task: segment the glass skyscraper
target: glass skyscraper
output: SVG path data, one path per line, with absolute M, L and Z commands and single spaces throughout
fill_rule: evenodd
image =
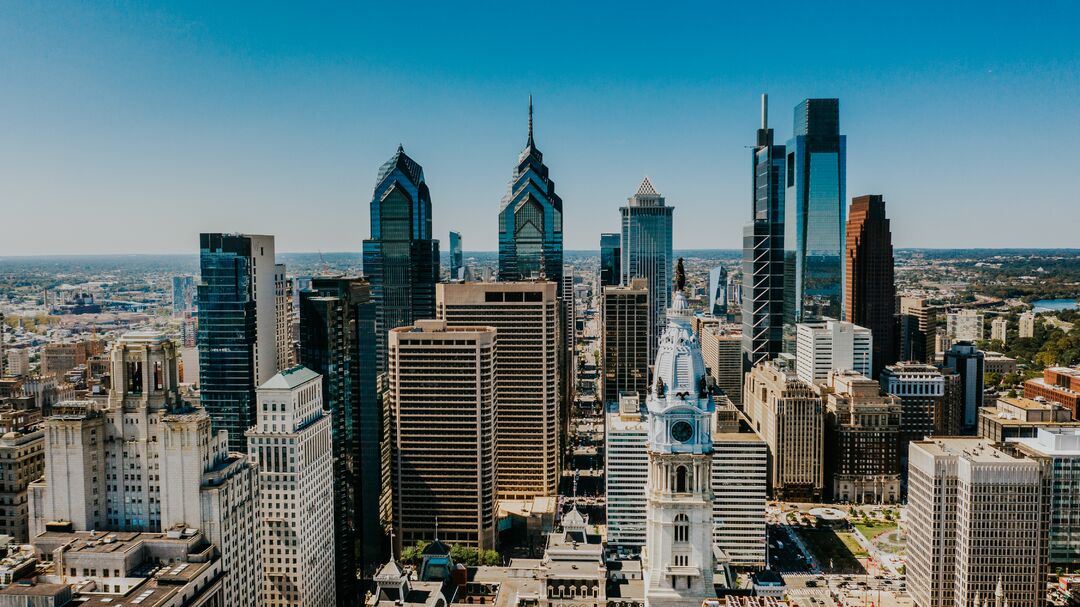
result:
M 628 198 L 628 205 L 620 208 L 622 223 L 621 269 L 622 273 L 621 283 L 628 286 L 633 278 L 645 278 L 648 282 L 651 336 L 649 344 L 649 364 L 652 364 L 666 321 L 666 313 L 671 297 L 671 278 L 673 258 L 672 247 L 672 229 L 673 207 L 665 206 L 665 200 L 645 177 L 634 196 Z
M 396 152 L 380 169 L 370 207 L 371 239 L 363 241 L 363 270 L 370 282 L 372 298 L 376 305 L 376 336 L 378 369 L 386 371 L 387 333 L 393 328 L 412 325 L 416 320 L 435 318 L 435 285 L 439 279 L 439 242 L 432 239 L 430 194 L 420 165 L 405 154 L 400 145 Z
M 621 234 L 615 233 L 602 233 L 600 239 L 600 286 L 606 286 L 619 285 L 621 277 Z
M 785 214 L 785 323 L 789 324 L 826 317 L 842 319 L 844 233 L 846 221 L 845 196 L 846 164 L 846 137 L 839 133 L 839 99 L 806 99 L 795 107 L 793 137 L 787 143 Z
M 708 304 L 707 311 L 714 316 L 726 316 L 728 307 L 727 279 L 728 275 L 727 271 L 723 266 L 719 266 L 709 271 L 709 279 Z
M 503 281 L 516 281 L 542 275 L 556 283 L 562 290 L 563 256 L 563 213 L 562 200 L 555 192 L 555 184 L 550 178 L 541 153 L 534 143 L 533 130 L 532 101 L 530 96 L 527 144 L 519 156 L 507 194 L 502 200 L 499 216 L 499 258 L 498 280 Z
M 461 233 L 454 231 L 449 231 L 450 252 L 449 259 L 449 277 L 451 281 L 464 279 L 464 271 L 462 241 Z

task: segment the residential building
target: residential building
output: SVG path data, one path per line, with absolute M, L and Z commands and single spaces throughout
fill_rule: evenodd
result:
M 961 341 L 973 342 L 985 339 L 985 315 L 972 309 L 963 309 L 948 312 L 946 316 L 946 335 L 951 343 Z
M 713 315 L 719 317 L 725 317 L 728 312 L 728 276 L 727 269 L 721 266 L 709 270 L 709 284 L 707 296 L 707 310 Z
M 1080 428 L 1039 428 L 1034 437 L 1011 439 L 1005 446 L 1016 448 L 1020 454 L 1033 459 L 1049 459 L 1052 477 L 1051 488 L 1049 532 L 1049 564 L 1051 568 L 1063 567 L 1071 570 L 1080 565 Z
M 1042 398 L 1046 400 L 1058 403 L 1069 409 L 1074 419 L 1080 419 L 1080 368 L 1056 367 L 1050 367 L 1043 370 L 1043 376 L 1039 378 L 1032 378 L 1024 382 L 1024 396 L 1033 399 Z
M 664 198 L 657 191 L 646 176 L 634 196 L 629 197 L 627 206 L 620 207 L 622 221 L 621 266 L 622 273 L 621 284 L 629 286 L 634 278 L 643 278 L 647 281 L 648 299 L 650 307 L 649 326 L 651 333 L 648 343 L 648 364 L 652 364 L 665 324 L 664 315 L 671 299 L 671 283 L 673 267 L 672 240 L 672 227 L 673 207 L 666 206 Z
M 601 312 L 602 324 L 601 349 L 603 362 L 601 388 L 601 397 L 604 403 L 618 402 L 621 396 L 633 393 L 644 399 L 648 385 L 652 308 L 649 302 L 650 293 L 647 278 L 637 278 L 622 286 L 604 286 L 601 298 Z
M 960 430 L 964 433 L 973 433 L 978 422 L 979 408 L 983 405 L 984 393 L 984 355 L 972 342 L 962 341 L 952 344 L 949 350 L 945 352 L 942 366 L 960 377 L 960 384 L 962 396 L 962 403 L 960 419 Z
M 255 388 L 278 372 L 278 336 L 275 251 L 273 236 L 235 234 L 203 233 L 200 237 L 200 281 L 197 286 L 200 401 L 213 422 L 214 431 L 223 429 L 228 432 L 230 450 L 246 453 L 245 431 L 255 423 Z
M 620 284 L 621 278 L 621 234 L 615 233 L 602 233 L 600 237 L 600 278 L 599 283 L 600 287 L 612 286 Z
M 697 334 L 708 374 L 713 378 L 717 387 L 736 405 L 742 405 L 743 376 L 742 365 L 742 341 L 741 326 L 724 324 L 704 328 Z
M 258 463 L 258 478 L 261 497 L 259 523 L 262 527 L 262 561 L 266 570 L 262 604 L 271 607 L 311 607 L 355 603 L 355 599 L 337 601 L 335 580 L 335 560 L 333 461 L 331 415 L 323 408 L 322 379 L 319 374 L 301 365 L 278 373 L 257 389 L 258 412 L 256 425 L 247 432 L 250 458 Z
M 1008 322 L 1006 317 L 1000 316 L 991 320 L 991 335 L 990 339 L 1002 342 L 1004 345 L 1007 341 Z
M 560 342 L 557 291 L 556 283 L 541 280 L 517 282 L 437 284 L 437 317 L 449 327 L 493 327 L 497 332 L 498 349 L 495 358 L 495 375 L 498 386 L 498 424 L 495 439 L 495 453 L 498 471 L 496 490 L 499 500 L 527 500 L 535 497 L 557 495 L 559 471 L 559 389 L 558 346 Z
M 44 432 L 39 425 L 41 416 L 26 412 L 26 416 L 34 420 L 35 426 L 19 424 L 15 426 L 5 423 L 0 440 L 0 464 L 7 473 L 0 476 L 0 534 L 11 536 L 15 542 L 24 544 L 30 542 L 29 527 L 30 520 L 28 490 L 30 483 L 41 478 L 44 471 Z
M 853 197 L 846 226 L 844 298 L 845 320 L 870 330 L 873 338 L 872 346 L 873 362 L 871 377 L 877 378 L 884 367 L 897 361 L 899 353 L 893 250 L 889 220 L 885 212 L 885 202 L 881 194 Z
M 931 363 L 935 360 L 936 342 L 936 313 L 925 298 L 902 296 L 899 298 L 900 330 L 900 351 L 898 360 Z
M 615 548 L 638 550 L 646 544 L 646 500 L 645 489 L 648 472 L 648 456 L 646 447 L 648 440 L 647 416 L 638 394 L 634 392 L 621 396 L 616 410 L 606 414 L 605 453 L 606 515 L 609 545 Z
M 1004 442 L 1009 439 L 1036 437 L 1039 428 L 1080 428 L 1080 422 L 1073 419 L 1070 410 L 1056 403 L 1022 398 L 1014 398 L 1000 397 L 995 405 L 984 407 L 979 410 L 978 425 L 978 436 L 996 442 Z
M 370 206 L 371 236 L 363 244 L 363 270 L 371 285 L 371 296 L 376 308 L 376 340 L 378 371 L 385 372 L 387 368 L 387 336 L 390 329 L 413 324 L 416 320 L 435 318 L 435 287 L 440 275 L 439 242 L 432 237 L 432 207 L 430 193 L 421 166 L 406 154 L 399 144 L 397 151 L 379 170 Z
M 464 274 L 465 268 L 464 264 L 462 238 L 460 232 L 450 230 L 449 235 L 450 250 L 449 263 L 449 277 L 451 281 L 460 280 L 464 280 Z
M 1035 314 L 1031 311 L 1026 311 L 1019 316 L 1018 334 L 1019 338 L 1030 338 L 1034 337 L 1035 327 Z
M 834 501 L 849 503 L 897 503 L 901 496 L 901 468 L 899 448 L 901 433 L 902 406 L 900 397 L 882 393 L 878 382 L 852 371 L 835 371 L 830 374 L 829 390 L 822 390 L 825 401 L 826 427 L 825 452 L 826 488 Z
M 797 369 L 799 378 L 808 384 L 819 384 L 827 382 L 831 372 L 835 370 L 850 370 L 869 376 L 873 367 L 873 336 L 870 330 L 849 322 L 828 319 L 811 322 L 799 323 L 796 327 L 797 338 L 796 347 Z
M 388 394 L 391 426 L 391 484 L 395 553 L 416 542 L 438 539 L 466 547 L 491 550 L 495 544 L 496 491 L 498 474 L 496 458 L 498 395 L 496 328 L 450 326 L 444 320 L 421 320 L 414 326 L 396 328 L 389 333 L 390 363 Z
M 12 377 L 24 377 L 30 373 L 30 368 L 29 349 L 24 347 L 18 348 L 9 348 L 5 350 L 7 366 L 5 375 Z

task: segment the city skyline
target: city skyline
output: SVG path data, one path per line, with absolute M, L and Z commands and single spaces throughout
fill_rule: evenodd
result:
M 5 238 L 0 255 L 56 253 L 179 253 L 194 250 L 189 234 L 214 231 L 276 234 L 282 251 L 357 251 L 366 236 L 366 206 L 374 169 L 401 143 L 427 170 L 432 189 L 434 235 L 456 230 L 478 251 L 496 250 L 495 215 L 525 125 L 528 94 L 535 96 L 537 139 L 566 202 L 566 250 L 594 249 L 597 232 L 614 231 L 623 194 L 647 175 L 678 209 L 675 248 L 738 248 L 749 195 L 744 166 L 762 91 L 771 95 L 778 142 L 791 138 L 790 110 L 805 97 L 839 97 L 850 148 L 846 197 L 882 193 L 892 202 L 896 247 L 1060 247 L 1071 243 L 1067 226 L 1080 219 L 1068 191 L 1051 186 L 1065 161 L 1037 162 L 1029 151 L 1080 134 L 1077 110 L 1068 102 L 1080 89 L 1078 49 L 1065 29 L 1078 9 L 1063 4 L 1038 14 L 945 7 L 932 20 L 882 9 L 812 13 L 791 6 L 772 26 L 799 54 L 778 49 L 774 57 L 744 56 L 756 33 L 739 25 L 753 16 L 736 8 L 708 8 L 706 17 L 689 24 L 676 13 L 648 11 L 654 31 L 690 30 L 649 51 L 613 42 L 642 23 L 640 11 L 581 8 L 552 26 L 552 37 L 573 39 L 571 46 L 550 45 L 543 60 L 512 68 L 496 60 L 516 47 L 510 11 L 434 7 L 416 14 L 412 32 L 423 41 L 407 47 L 396 42 L 403 26 L 381 16 L 379 7 L 315 18 L 276 7 L 254 16 L 241 9 L 219 11 L 62 5 L 47 10 L 17 5 L 0 29 L 8 89 L 0 110 L 16 118 L 0 152 L 5 160 L 0 195 L 10 213 L 27 209 L 72 220 L 57 224 L 48 242 L 20 229 Z M 1057 220 L 1043 224 L 1022 220 L 1035 199 Z M 147 205 L 170 210 L 170 230 L 158 230 Z M 705 213 L 733 218 L 730 229 L 694 220 Z M 298 221 L 288 215 L 302 210 L 336 221 Z M 719 27 L 714 36 L 694 35 L 706 22 Z M 807 45 L 809 33 L 841 41 Z M 950 150 L 959 141 L 966 146 L 962 159 Z M 68 45 L 51 45 L 61 31 Z

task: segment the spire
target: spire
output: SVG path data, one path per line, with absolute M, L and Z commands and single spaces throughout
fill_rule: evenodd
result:
M 765 131 L 768 127 L 768 96 L 766 92 L 761 95 L 761 129 Z
M 404 153 L 403 145 L 400 142 L 399 145 L 397 149 L 397 153 Z
M 528 146 L 531 147 L 534 145 L 533 131 L 533 101 L 531 93 L 529 96 L 528 121 Z

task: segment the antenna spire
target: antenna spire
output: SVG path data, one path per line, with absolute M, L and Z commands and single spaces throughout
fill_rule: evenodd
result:
M 768 94 L 764 92 L 761 96 L 761 126 L 762 130 L 768 129 Z
M 533 100 L 530 92 L 529 98 L 528 119 L 528 141 L 531 146 L 533 143 Z

